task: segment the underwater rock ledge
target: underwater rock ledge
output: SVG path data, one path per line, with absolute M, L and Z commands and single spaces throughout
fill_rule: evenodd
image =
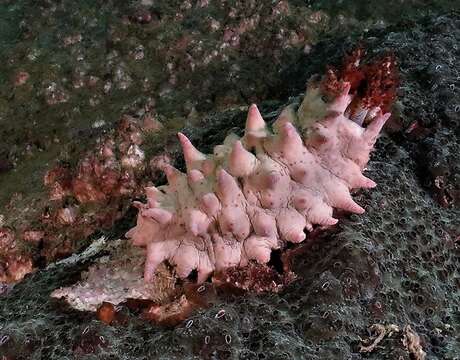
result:
M 0 354 L 12 358 L 27 358 L 72 359 L 76 356 L 86 359 L 198 359 L 314 359 L 355 359 L 410 358 L 399 338 L 384 339 L 375 351 L 366 355 L 358 353 L 362 340 L 371 335 L 366 331 L 372 323 L 398 324 L 402 329 L 407 322 L 420 337 L 420 343 L 430 359 L 455 359 L 460 351 L 458 339 L 459 279 L 459 218 L 457 210 L 441 208 L 422 185 L 416 172 L 417 164 L 408 141 L 396 141 L 395 137 L 384 136 L 379 139 L 366 175 L 379 181 L 379 186 L 372 191 L 356 194 L 354 199 L 367 209 L 365 214 L 342 219 L 334 235 L 323 239 L 294 265 L 300 279 L 278 294 L 239 297 L 227 299 L 197 313 L 176 329 L 165 329 L 132 318 L 124 325 L 107 326 L 90 315 L 64 308 L 48 296 L 55 288 L 68 286 L 78 279 L 80 271 L 85 270 L 88 264 L 56 268 L 31 274 L 0 298 L 1 345 Z M 453 15 L 425 19 L 412 28 L 395 29 L 389 34 L 385 32 L 371 33 L 375 43 L 400 47 L 404 55 L 404 44 L 427 55 L 433 47 L 419 39 L 437 38 L 437 61 L 458 56 L 445 41 L 459 36 L 459 16 Z M 206 146 L 220 142 L 222 133 L 242 124 L 242 117 L 228 114 L 212 117 L 212 129 L 190 129 L 195 143 Z M 435 102 L 440 108 L 445 103 L 438 101 L 439 93 L 431 91 L 420 92 L 414 91 L 404 98 L 406 109 L 426 111 Z M 425 64 L 419 65 L 412 55 L 406 54 L 405 72 L 425 74 Z M 450 147 L 458 147 L 457 139 L 446 135 Z M 410 75 L 404 82 L 412 92 L 413 79 Z M 449 84 L 446 79 L 436 75 L 437 82 Z M 441 122 L 440 127 L 451 133 L 451 128 Z M 264 106 L 262 114 L 276 109 Z M 449 79 L 448 73 L 443 66 L 442 74 Z M 331 44 L 337 53 L 337 44 Z M 421 81 L 420 89 L 426 89 Z

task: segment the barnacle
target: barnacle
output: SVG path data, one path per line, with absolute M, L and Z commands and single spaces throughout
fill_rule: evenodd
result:
M 378 135 L 390 114 L 381 112 L 379 107 L 369 108 L 363 116 L 356 117 L 348 115 L 354 96 L 350 92 L 351 83 L 339 79 L 335 85 L 336 95 L 325 97 L 320 83 L 310 82 L 304 99 L 297 112 L 292 105 L 285 108 L 270 128 L 263 119 L 256 105 L 251 105 L 248 112 L 245 132 L 242 138 L 232 134 L 227 137 L 223 144 L 215 147 L 213 154 L 204 154 L 195 148 L 184 134 L 178 133 L 188 171 L 184 174 L 170 165 L 163 166 L 169 184 L 163 186 L 146 188 L 147 203 L 134 203 L 139 210 L 136 226 L 127 233 L 133 244 L 148 248 L 143 278 L 150 282 L 158 265 L 165 261 L 175 266 L 178 277 L 187 277 L 194 269 L 198 273 L 197 282 L 203 282 L 215 270 L 245 266 L 251 261 L 267 263 L 273 250 L 285 247 L 287 243 L 301 243 L 306 237 L 305 229 L 312 230 L 315 225 L 328 226 L 336 224 L 338 220 L 333 215 L 334 208 L 360 214 L 366 210 L 353 201 L 350 191 L 356 188 L 372 188 L 377 184 L 362 174 Z

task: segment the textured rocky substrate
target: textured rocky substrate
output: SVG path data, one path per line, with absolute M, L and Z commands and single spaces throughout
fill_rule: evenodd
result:
M 398 325 L 401 329 L 408 325 L 420 336 L 420 343 L 430 359 L 455 359 L 459 352 L 459 257 L 459 212 L 450 189 L 458 189 L 458 140 L 459 118 L 454 106 L 460 102 L 457 91 L 459 54 L 454 45 L 460 38 L 460 17 L 453 15 L 429 18 L 410 24 L 410 30 L 403 30 L 408 24 L 366 34 L 364 39 L 372 53 L 388 46 L 395 50 L 401 65 L 400 123 L 394 124 L 394 132 L 380 139 L 368 169 L 369 178 L 378 179 L 379 187 L 371 192 L 362 192 L 355 197 L 367 210 L 366 214 L 345 219 L 335 232 L 320 237 L 309 250 L 294 263 L 293 268 L 299 278 L 280 293 L 261 295 L 249 294 L 220 298 L 174 329 L 167 329 L 146 323 L 125 309 L 121 309 L 129 320 L 108 326 L 87 314 L 73 311 L 48 297 L 55 288 L 74 283 L 99 254 L 74 264 L 61 264 L 28 276 L 23 282 L 12 288 L 5 288 L 0 300 L 0 354 L 8 359 L 32 358 L 69 359 L 73 357 L 107 359 L 183 359 L 185 353 L 191 358 L 214 359 L 357 359 L 411 359 L 406 347 L 397 336 L 387 336 L 373 352 L 362 354 L 360 346 L 372 324 Z M 328 41 L 314 49 L 313 56 L 286 74 L 301 74 L 298 87 L 292 82 L 292 92 L 298 92 L 308 75 L 322 71 L 326 62 L 342 56 L 341 48 L 356 43 L 355 38 Z M 209 117 L 205 129 L 188 128 L 194 143 L 200 144 L 200 139 L 206 139 L 202 148 L 220 143 L 231 128 L 243 126 L 244 114 L 235 111 Z M 443 178 L 445 201 L 439 201 L 435 173 L 426 170 L 438 168 L 438 163 L 444 165 Z M 262 113 L 268 115 L 280 107 L 262 106 Z

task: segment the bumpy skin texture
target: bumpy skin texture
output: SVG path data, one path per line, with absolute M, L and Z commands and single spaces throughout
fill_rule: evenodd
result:
M 349 83 L 343 82 L 338 95 L 328 102 L 323 101 L 319 84 L 310 84 L 303 102 L 296 113 L 292 107 L 287 107 L 275 122 L 270 131 L 255 105 L 250 106 L 244 136 L 229 135 L 222 145 L 215 147 L 213 155 L 205 155 L 198 151 L 183 134 L 179 134 L 187 167 L 187 175 L 168 165 L 164 168 L 169 184 L 165 186 L 147 188 L 147 204 L 135 203 L 139 210 L 137 225 L 126 234 L 135 245 L 147 247 L 144 278 L 150 282 L 158 265 L 167 259 L 175 267 L 179 277 L 186 277 L 196 268 L 201 283 L 215 270 L 247 265 L 250 260 L 268 263 L 272 250 L 283 248 L 287 242 L 298 243 L 306 239 L 305 229 L 310 230 L 316 225 L 328 226 L 336 224 L 338 220 L 333 217 L 333 209 L 342 209 L 359 215 L 365 210 L 353 201 L 349 190 L 356 188 L 373 188 L 376 184 L 362 174 L 379 133 L 390 114 L 382 114 L 378 108 L 370 109 L 366 118 L 367 128 L 361 126 L 363 115 L 358 119 L 349 118 L 345 115 L 352 100 Z

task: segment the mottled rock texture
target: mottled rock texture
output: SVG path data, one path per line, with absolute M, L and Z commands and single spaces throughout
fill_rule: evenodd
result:
M 362 36 L 372 52 L 379 52 L 387 46 L 395 50 L 401 62 L 401 118 L 404 131 L 414 120 L 429 121 L 433 126 L 425 141 L 400 132 L 381 138 L 368 167 L 368 176 L 379 181 L 378 189 L 360 194 L 354 199 L 367 209 L 365 214 L 344 219 L 335 234 L 322 237 L 294 267 L 299 279 L 281 293 L 227 298 L 196 314 L 187 322 L 174 329 L 166 329 L 145 323 L 135 316 L 124 325 L 107 326 L 90 315 L 63 308 L 48 297 L 51 291 L 58 287 L 73 284 L 91 261 L 68 267 L 57 267 L 31 275 L 0 297 L 0 354 L 8 358 L 39 359 L 72 359 L 77 356 L 84 359 L 199 359 L 380 359 L 411 358 L 401 342 L 384 339 L 376 351 L 365 355 L 359 353 L 361 339 L 367 337 L 366 329 L 373 323 L 396 324 L 402 329 L 407 323 L 418 334 L 429 359 L 455 359 L 459 353 L 459 220 L 458 210 L 440 205 L 422 179 L 430 179 L 426 170 L 431 163 L 421 150 L 425 142 L 453 171 L 453 186 L 459 186 L 454 173 L 458 167 L 458 153 L 445 150 L 458 148 L 458 113 L 442 114 L 449 109 L 441 92 L 431 90 L 425 79 L 437 83 L 454 103 L 459 102 L 458 92 L 450 91 L 449 84 L 456 81 L 459 55 L 454 46 L 460 36 L 460 18 L 457 13 L 446 16 L 428 18 L 377 31 L 370 31 Z M 356 43 L 356 37 L 352 36 L 348 39 L 329 39 L 312 50 L 312 56 L 283 73 L 291 80 L 292 88 L 279 91 L 296 95 L 303 88 L 305 80 L 310 74 L 323 72 L 324 64 L 342 57 L 342 49 Z M 213 145 L 219 144 L 233 127 L 243 128 L 245 114 L 232 111 L 207 118 L 206 127 L 187 129 L 186 133 L 203 151 L 210 152 Z M 267 103 L 259 108 L 268 119 L 279 106 Z M 156 143 L 157 149 L 168 148 L 174 153 L 173 138 Z M 447 142 L 428 141 L 437 138 Z

